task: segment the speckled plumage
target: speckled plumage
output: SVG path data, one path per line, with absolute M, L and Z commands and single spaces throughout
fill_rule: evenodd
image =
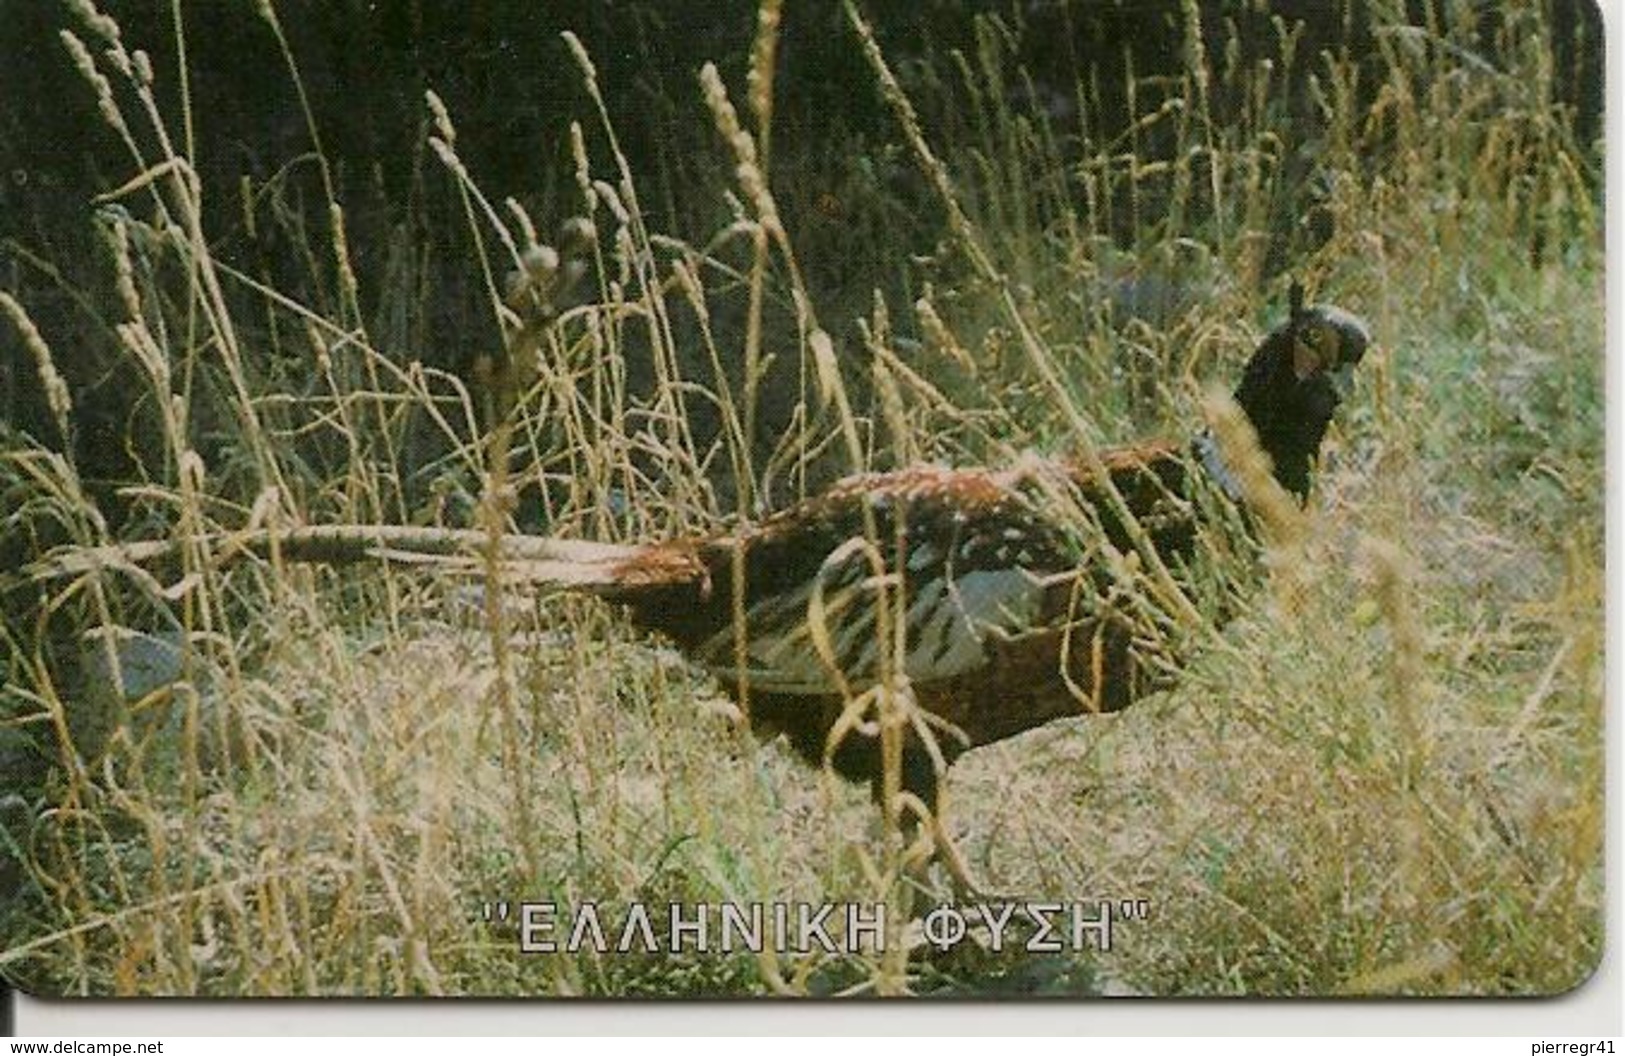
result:
M 628 563 L 627 580 L 641 579 L 650 565 L 694 570 L 656 589 L 639 586 L 605 592 L 627 606 L 636 625 L 669 636 L 737 695 L 746 693 L 753 724 L 784 732 L 809 761 L 822 761 L 828 731 L 852 692 L 871 686 L 897 654 L 919 704 L 964 734 L 938 740 L 945 755 L 994 741 L 1063 715 L 1118 710 L 1150 682 L 1132 667 L 1126 632 L 1111 615 L 1078 614 L 1076 577 L 1093 575 L 1074 538 L 1046 521 L 1036 479 L 1047 472 L 1065 480 L 1088 502 L 1098 486 L 1084 469 L 1064 464 L 1032 462 L 1008 471 L 922 467 L 846 478 L 826 492 L 735 535 L 654 546 Z M 1135 517 L 1152 526 L 1153 543 L 1170 559 L 1189 551 L 1194 526 L 1178 497 L 1187 469 L 1180 447 L 1160 444 L 1108 453 L 1106 467 Z M 855 779 L 872 778 L 868 751 L 856 746 L 833 757 L 839 770 Z M 743 566 L 744 664 L 741 671 L 733 622 L 735 562 Z M 906 633 L 900 651 L 880 630 L 888 603 L 905 617 Z M 1132 550 L 1132 541 L 1114 518 L 1104 518 L 1107 536 L 1119 550 Z M 817 647 L 813 597 L 819 600 L 825 651 Z M 1071 650 L 1067 671 L 1058 662 L 1064 645 Z M 881 589 L 880 571 L 896 574 Z

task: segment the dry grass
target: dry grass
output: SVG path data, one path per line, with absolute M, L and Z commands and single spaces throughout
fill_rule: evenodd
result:
M 478 590 L 409 571 L 218 563 L 202 542 L 157 577 L 120 567 L 49 585 L 39 608 L 7 620 L 0 720 L 50 760 L 49 774 L 6 799 L 7 863 L 24 894 L 0 920 L 0 969 L 29 990 L 74 994 L 700 994 L 936 991 L 1197 994 L 1553 994 L 1579 983 L 1599 957 L 1602 929 L 1602 246 L 1581 152 L 1548 112 L 1539 20 L 1509 12 L 1508 53 L 1527 65 L 1508 80 L 1462 76 L 1453 53 L 1386 36 L 1378 107 L 1355 113 L 1337 56 L 1321 72 L 1335 237 L 1293 265 L 1312 287 L 1370 319 L 1380 343 L 1343 418 L 1305 530 L 1236 620 L 1218 629 L 1202 611 L 1147 617 L 1200 642 L 1178 687 L 1114 718 L 1066 721 L 969 755 L 950 779 L 951 825 L 995 889 L 1053 898 L 1147 898 L 1152 918 L 1124 926 L 1108 956 L 970 952 L 935 962 L 888 957 L 517 954 L 512 932 L 482 920 L 486 902 L 905 901 L 894 825 L 877 826 L 866 795 L 752 740 L 713 684 L 593 602 L 513 593 L 491 561 Z M 134 489 L 146 533 L 196 540 L 251 525 L 408 522 L 503 530 L 528 515 L 556 534 L 619 541 L 718 527 L 801 494 L 835 472 L 910 459 L 1005 460 L 1029 445 L 1079 452 L 1201 422 L 1204 384 L 1228 381 L 1273 307 L 1258 296 L 1268 204 L 1282 194 L 1283 117 L 1262 88 L 1233 123 L 1208 121 L 1211 78 L 1247 79 L 1188 40 L 1178 114 L 1179 161 L 1148 171 L 1127 140 L 1069 159 L 1062 130 L 1000 89 L 1020 77 L 993 22 L 974 56 L 934 56 L 908 95 L 869 52 L 906 147 L 950 221 L 910 319 L 864 292 L 832 306 L 804 273 L 840 245 L 802 245 L 774 194 L 799 176 L 773 168 L 771 91 L 778 5 L 763 3 L 748 86 L 730 86 L 709 66 L 700 86 L 738 184 L 710 190 L 733 211 L 699 242 L 652 230 L 584 48 L 571 40 L 591 108 L 576 134 L 578 214 L 592 221 L 583 303 L 516 308 L 502 277 L 538 273 L 538 223 L 514 202 L 489 202 L 458 155 L 454 116 L 431 97 L 435 143 L 481 255 L 471 259 L 506 343 L 489 349 L 477 384 L 424 367 L 361 308 L 338 204 L 325 215 L 330 312 L 298 303 L 213 255 L 178 116 L 162 113 L 148 67 L 86 3 L 67 47 L 131 154 L 130 179 L 99 204 L 120 342 L 144 377 L 161 455 Z M 10 531 L 88 547 L 110 534 L 57 438 L 12 437 L 0 460 Z M 1144 275 L 1181 274 L 1203 294 L 1165 320 L 1110 326 L 1107 293 L 1125 258 L 1106 247 L 1125 207 L 1144 215 L 1129 255 Z M 180 649 L 179 679 L 112 688 L 80 673 L 119 651 L 100 627 L 164 634 Z M 21 329 L 65 435 L 72 410 L 24 306 L 5 294 L 3 324 Z M 829 338 L 836 312 L 862 313 L 868 355 Z M 886 226 L 853 220 L 849 251 L 886 253 Z M 427 449 L 436 480 L 426 489 L 403 468 Z M 877 189 L 863 217 L 886 215 Z

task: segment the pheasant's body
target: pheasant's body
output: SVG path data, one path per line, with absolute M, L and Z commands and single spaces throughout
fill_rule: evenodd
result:
M 625 559 L 602 594 L 627 606 L 636 625 L 668 636 L 747 703 L 753 726 L 784 733 L 804 756 L 818 764 L 832 746 L 835 767 L 854 779 L 875 779 L 879 760 L 873 738 L 854 736 L 829 746 L 829 733 L 853 698 L 890 672 L 902 674 L 918 706 L 944 723 L 937 745 L 949 760 L 966 748 L 991 743 L 1062 716 L 1120 710 L 1151 684 L 1151 673 L 1137 661 L 1128 621 L 1103 600 L 1112 590 L 1103 552 L 1055 526 L 1046 514 L 1046 489 L 1066 491 L 1098 512 L 1107 509 L 1099 482 L 1078 466 L 1033 462 L 1005 471 L 925 467 L 857 476 L 740 534 L 652 546 Z M 1119 493 L 1165 560 L 1180 560 L 1190 551 L 1195 524 L 1184 495 L 1188 468 L 1175 445 L 1150 445 L 1108 454 L 1103 462 Z M 1134 543 L 1117 518 L 1103 514 L 1099 534 L 1120 552 L 1132 552 Z

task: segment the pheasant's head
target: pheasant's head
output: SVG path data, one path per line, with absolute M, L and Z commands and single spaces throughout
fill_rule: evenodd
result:
M 1293 284 L 1289 319 L 1269 334 L 1250 361 L 1234 396 L 1256 431 L 1262 449 L 1271 456 L 1277 481 L 1302 501 L 1308 494 L 1310 470 L 1335 410 L 1351 386 L 1353 367 L 1361 361 L 1370 343 L 1370 330 L 1359 317 L 1332 305 L 1304 305 L 1302 286 Z

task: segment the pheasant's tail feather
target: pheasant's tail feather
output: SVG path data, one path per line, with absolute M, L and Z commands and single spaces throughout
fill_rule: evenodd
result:
M 626 593 L 629 583 L 624 568 L 635 567 L 648 551 L 645 547 L 519 536 L 499 536 L 493 562 L 488 537 L 482 544 L 447 553 L 385 547 L 370 550 L 367 556 L 395 564 L 407 564 L 476 577 L 491 572 L 508 586 L 614 595 Z
M 657 585 L 689 578 L 691 571 L 688 561 L 660 561 L 660 547 L 527 538 L 515 548 L 503 547 L 500 559 L 500 575 L 511 582 L 539 587 L 617 596 L 635 592 L 638 587 Z M 471 562 L 477 566 L 479 560 L 476 556 Z
M 506 582 L 516 586 L 598 593 L 615 590 L 618 585 L 615 579 L 613 564 L 550 560 L 523 560 L 502 562 L 497 573 Z M 467 561 L 466 566 L 472 571 L 478 569 L 477 561 Z
M 675 581 L 693 573 L 694 558 L 675 549 L 506 534 L 494 537 L 482 531 L 394 526 L 341 525 L 221 533 L 202 540 L 164 540 L 68 548 L 52 553 L 24 569 L 17 580 L 37 582 L 69 578 L 105 569 L 160 566 L 176 561 L 187 546 L 203 546 L 217 565 L 250 556 L 269 560 L 340 565 L 376 560 L 432 566 L 436 568 L 479 571 L 493 555 L 501 575 L 520 582 L 563 589 L 615 593 L 621 588 Z

